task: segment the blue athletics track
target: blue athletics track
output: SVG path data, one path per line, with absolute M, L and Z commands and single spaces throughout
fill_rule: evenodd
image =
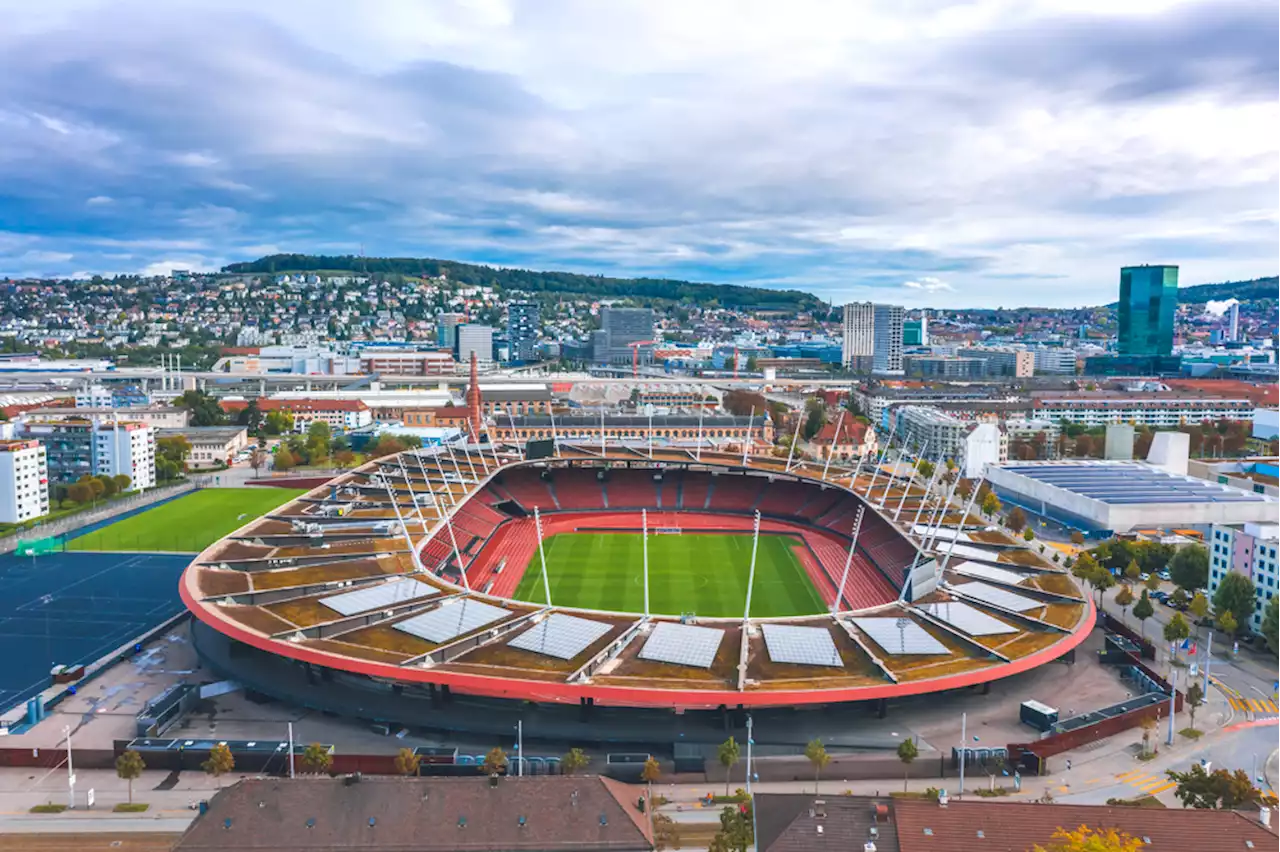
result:
M 21 703 L 50 685 L 50 669 L 56 664 L 89 664 L 135 636 L 163 622 L 182 608 L 177 589 L 179 577 L 192 556 L 181 554 L 55 552 L 33 558 L 9 554 L 0 556 L 0 712 Z

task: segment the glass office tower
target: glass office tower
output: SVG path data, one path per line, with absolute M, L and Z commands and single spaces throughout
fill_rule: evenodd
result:
M 1120 355 L 1165 356 L 1172 354 L 1175 310 L 1177 303 L 1178 267 L 1170 265 L 1144 266 L 1122 267 L 1118 311 L 1118 351 Z

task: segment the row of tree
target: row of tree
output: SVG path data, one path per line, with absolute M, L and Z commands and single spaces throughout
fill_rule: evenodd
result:
M 132 481 L 127 474 L 90 476 L 86 474 L 74 483 L 55 486 L 54 496 L 65 509 L 80 505 L 96 503 L 97 500 L 109 498 L 128 491 Z

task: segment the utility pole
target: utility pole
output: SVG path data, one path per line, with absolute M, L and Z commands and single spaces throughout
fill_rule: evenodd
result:
M 295 776 L 294 738 L 293 735 L 293 725 L 290 721 L 288 724 L 288 740 L 289 762 L 289 776 L 292 780 Z
M 73 765 L 71 735 L 71 727 L 68 725 L 63 727 L 66 742 L 69 794 L 68 808 L 75 809 L 75 790 L 76 776 L 74 772 Z
M 751 715 L 747 715 L 747 745 L 746 768 L 746 791 L 749 799 L 752 791 L 752 748 L 754 743 L 753 734 L 753 720 Z

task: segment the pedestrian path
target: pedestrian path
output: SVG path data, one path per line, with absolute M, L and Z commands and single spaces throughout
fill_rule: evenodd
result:
M 1237 710 L 1251 712 L 1256 717 L 1280 715 L 1280 709 L 1275 701 L 1268 699 L 1247 698 L 1237 695 L 1229 698 L 1229 705 Z
M 1154 795 L 1174 789 L 1178 785 L 1162 774 L 1155 775 L 1139 770 L 1133 770 L 1116 776 L 1117 780 L 1148 795 Z

